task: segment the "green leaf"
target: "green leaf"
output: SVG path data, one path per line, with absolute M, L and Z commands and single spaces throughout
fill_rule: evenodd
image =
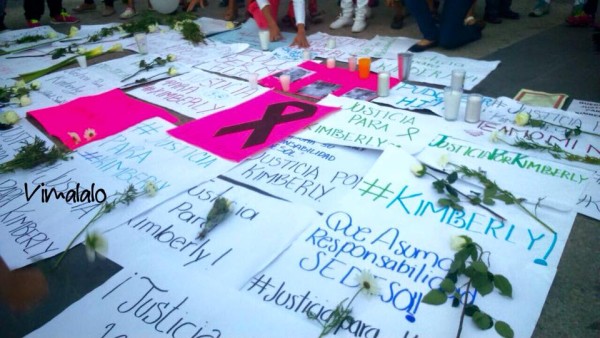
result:
M 480 261 L 473 261 L 470 266 L 472 267 L 477 271 L 483 273 L 487 273 L 488 269 L 484 262 Z
M 472 318 L 474 322 L 481 330 L 485 330 L 490 329 L 493 325 L 493 321 L 491 317 L 485 313 L 480 311 L 478 311 L 473 314 Z
M 448 273 L 446 276 L 446 278 L 451 280 L 452 282 L 456 283 L 457 281 L 457 274 L 455 273 Z
M 508 323 L 501 321 L 497 321 L 494 326 L 497 333 L 501 336 L 505 338 L 512 338 L 514 337 L 514 333 L 512 329 Z
M 483 204 L 488 205 L 494 205 L 495 203 L 495 201 L 491 198 L 484 198 L 483 200 Z
M 432 184 L 438 193 L 443 193 L 446 184 L 445 183 L 443 180 L 437 180 L 432 183 Z
M 471 317 L 475 314 L 473 313 L 479 312 L 480 310 L 478 306 L 471 304 L 467 304 L 465 307 L 465 315 Z
M 437 289 L 433 289 L 430 291 L 423 297 L 422 302 L 427 304 L 434 305 L 440 305 L 445 303 L 447 299 L 447 295 L 443 292 Z
M 446 278 L 441 282 L 440 287 L 441 289 L 447 293 L 451 293 L 455 291 L 456 287 L 454 282 L 451 280 L 447 278 Z
M 494 283 L 495 287 L 499 290 L 502 295 L 507 296 L 512 298 L 512 286 L 508 279 L 502 275 L 498 274 L 494 275 Z
M 463 274 L 470 278 L 473 278 L 477 273 L 473 267 L 470 266 L 465 268 Z
M 460 304 L 460 299 L 456 298 L 453 298 L 452 301 L 452 307 L 458 307 Z
M 443 207 L 450 206 L 454 203 L 449 199 L 447 198 L 440 198 L 438 201 L 438 204 Z
M 455 259 L 452 263 L 449 270 L 450 273 L 462 273 L 465 266 L 464 261 L 457 260 Z
M 449 184 L 445 186 L 446 190 L 450 196 L 452 196 L 458 198 L 458 193 L 456 189 Z
M 458 177 L 458 173 L 456 171 L 447 176 L 447 181 L 451 184 L 457 181 Z
M 490 281 L 487 275 L 487 273 L 478 273 L 473 277 L 471 279 L 473 285 L 482 296 L 484 296 L 492 292 L 494 288 L 492 281 Z
M 470 203 L 474 205 L 478 205 L 482 203 L 482 201 L 480 197 L 478 196 L 474 196 L 476 197 L 469 197 L 469 199 Z

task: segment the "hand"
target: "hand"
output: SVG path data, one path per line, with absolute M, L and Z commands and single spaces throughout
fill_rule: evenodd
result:
M 7 303 L 11 310 L 21 312 L 29 310 L 37 303 L 47 295 L 48 291 L 48 287 L 47 282 L 43 274 L 39 269 L 29 268 L 21 269 L 13 271 L 9 270 L 2 259 L 0 257 L 0 302 Z
M 270 41 L 277 41 L 282 39 L 283 38 L 280 31 L 279 27 L 276 25 L 272 25 L 274 26 L 269 26 L 269 29 Z
M 306 37 L 304 24 L 298 24 L 297 26 L 298 32 L 290 46 L 297 46 L 301 48 L 306 48 L 310 47 L 309 43 Z

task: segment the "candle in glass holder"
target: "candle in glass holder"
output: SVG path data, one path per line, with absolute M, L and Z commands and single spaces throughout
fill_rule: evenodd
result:
M 257 89 L 258 85 L 258 74 L 256 73 L 249 73 L 248 76 L 249 88 L 252 89 Z
M 350 56 L 348 59 L 348 70 L 352 72 L 356 70 L 356 63 L 357 61 L 355 56 Z
M 336 61 L 335 58 L 328 58 L 326 62 L 326 63 L 327 68 L 331 68 L 329 69 L 335 68 Z
M 366 79 L 368 78 L 370 74 L 370 70 L 371 58 L 369 57 L 361 57 L 359 58 L 358 59 L 358 66 L 359 78 L 362 79 Z
M 311 60 L 311 54 L 310 50 L 306 49 L 304 49 L 303 52 L 303 60 Z
M 474 123 L 479 122 L 480 118 L 481 109 L 482 103 L 482 96 L 478 94 L 470 94 L 467 100 L 467 103 L 465 115 L 465 121 L 470 123 Z
M 336 43 L 335 38 L 329 38 L 327 42 L 327 48 L 332 49 L 334 49 L 336 47 Z
M 258 34 L 259 36 L 260 45 L 262 50 L 265 51 L 269 50 L 270 36 L 270 32 L 267 30 L 259 30 Z
M 455 90 L 449 86 L 444 89 L 444 118 L 448 121 L 453 121 L 457 120 L 459 111 L 462 94 L 462 90 Z
M 410 72 L 412 61 L 413 54 L 408 52 L 406 53 L 400 53 L 397 55 L 398 67 L 398 77 L 400 81 L 403 81 L 408 80 Z
M 279 76 L 279 78 L 283 92 L 289 92 L 291 79 L 289 74 L 283 74 Z
M 390 75 L 388 72 L 382 72 L 378 74 L 378 81 L 377 92 L 378 96 L 383 97 L 385 97 L 389 95 Z
M 76 59 L 78 63 L 81 68 L 85 68 L 87 67 L 87 63 L 86 56 L 84 55 L 79 55 L 81 56 L 77 56 Z
M 451 83 L 450 87 L 455 90 L 463 90 L 464 84 L 465 74 L 465 70 L 461 69 L 454 69 L 453 71 L 452 69 Z

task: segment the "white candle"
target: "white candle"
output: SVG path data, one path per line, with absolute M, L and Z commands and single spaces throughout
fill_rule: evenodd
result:
M 326 62 L 327 68 L 335 68 L 336 61 L 335 58 L 328 58 Z
M 357 61 L 355 56 L 350 56 L 348 59 L 348 70 L 352 72 L 356 70 L 356 63 Z
M 281 82 L 282 89 L 284 92 L 288 92 L 290 87 L 290 83 L 291 79 L 289 74 L 283 74 L 279 76 L 280 84 Z
M 311 54 L 310 50 L 306 49 L 304 49 L 303 52 L 303 60 L 311 60 Z
M 86 56 L 82 55 L 78 56 L 77 55 L 76 59 L 78 63 L 81 68 L 85 68 L 87 67 L 87 63 Z
M 256 73 L 250 73 L 248 76 L 249 88 L 252 89 L 257 89 L 258 85 L 257 83 L 258 79 L 258 74 Z
M 377 94 L 381 97 L 385 97 L 389 95 L 390 74 L 387 72 L 380 72 L 378 75 L 378 79 Z
M 482 101 L 482 96 L 478 94 L 472 94 L 468 97 L 465 115 L 465 121 L 470 123 L 474 123 L 479 122 L 480 118 L 481 109 Z
M 451 84 L 450 87 L 455 90 L 463 90 L 464 84 L 465 74 L 465 70 L 461 69 L 452 70 Z
M 268 30 L 261 30 L 258 32 L 260 44 L 263 51 L 269 50 L 270 34 Z
M 336 43 L 335 38 L 329 38 L 327 42 L 327 48 L 332 49 L 334 49 L 336 47 Z
M 139 54 L 148 54 L 147 37 L 145 33 L 137 33 L 133 36 L 137 44 Z
M 459 111 L 460 103 L 462 95 L 462 90 L 455 90 L 450 87 L 446 87 L 444 91 L 444 118 L 449 121 L 453 121 L 457 120 Z

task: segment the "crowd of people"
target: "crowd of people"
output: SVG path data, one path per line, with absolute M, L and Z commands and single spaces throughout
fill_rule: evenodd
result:
M 440 4 L 440 0 L 385 0 L 385 5 L 392 9 L 391 29 L 402 29 L 404 22 L 404 18 L 411 14 L 424 37 L 410 49 L 414 53 L 438 46 L 449 49 L 456 48 L 481 38 L 485 24 L 500 24 L 504 20 L 519 20 L 521 15 L 511 9 L 512 0 L 485 0 L 484 14 L 480 20 L 475 17 L 476 0 L 461 0 Z M 220 6 L 225 7 L 224 20 L 238 20 L 238 7 L 245 7 L 246 16 L 254 18 L 260 28 L 269 30 L 271 40 L 275 41 L 281 39 L 280 23 L 297 28 L 297 34 L 292 44 L 301 47 L 308 47 L 306 36 L 306 25 L 324 22 L 323 12 L 318 10 L 318 0 L 289 0 L 286 15 L 279 21 L 277 16 L 280 0 L 220 0 Z M 379 0 L 338 0 L 341 14 L 330 23 L 329 27 L 335 30 L 350 26 L 353 33 L 361 32 L 367 29 L 372 7 L 379 6 Z M 61 0 L 24 0 L 23 7 L 27 27 L 39 27 L 47 2 L 51 24 L 73 24 L 79 22 L 78 18 L 72 15 L 64 8 Z M 578 27 L 594 26 L 598 31 L 599 27 L 594 22 L 599 0 L 574 0 L 572 11 L 566 19 L 566 25 Z M 551 0 L 537 0 L 528 16 L 535 18 L 547 15 L 551 7 Z M 188 12 L 195 11 L 197 7 L 204 7 L 208 0 L 180 0 L 183 8 Z M 122 20 L 130 19 L 136 15 L 135 0 L 127 0 L 126 9 L 119 15 Z M 71 10 L 76 13 L 97 10 L 94 0 L 84 0 L 81 4 Z M 100 15 L 107 17 L 116 14 L 113 0 L 104 0 L 104 7 Z M 0 0 L 0 30 L 6 29 L 4 23 L 6 0 Z

